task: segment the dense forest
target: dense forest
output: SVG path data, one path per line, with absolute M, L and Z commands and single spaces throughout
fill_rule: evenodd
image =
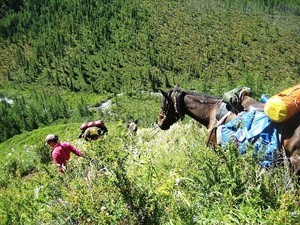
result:
M 271 95 L 299 81 L 300 72 L 299 59 L 299 21 L 300 7 L 297 0 L 281 1 L 236 1 L 232 0 L 222 1 L 141 1 L 135 0 L 130 2 L 117 0 L 107 1 L 85 0 L 44 1 L 22 0 L 0 1 L 0 36 L 1 40 L 0 59 L 0 98 L 14 99 L 16 103 L 12 106 L 5 101 L 1 101 L 0 109 L 2 126 L 0 142 L 26 130 L 32 130 L 44 125 L 48 125 L 58 120 L 75 119 L 89 115 L 85 108 L 87 104 L 99 104 L 99 102 L 87 102 L 88 96 L 102 96 L 143 91 L 157 92 L 160 88 L 170 88 L 176 83 L 185 88 L 219 95 L 238 85 L 249 85 L 255 94 L 267 93 Z M 80 107 L 79 113 L 74 116 L 69 110 Z M 70 96 L 79 96 L 75 93 L 80 93 L 86 97 L 76 97 L 70 104 Z M 152 123 L 153 119 L 145 119 L 145 125 Z

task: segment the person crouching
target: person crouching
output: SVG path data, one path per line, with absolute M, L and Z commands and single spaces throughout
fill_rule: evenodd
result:
M 82 135 L 82 136 L 86 141 L 95 140 L 99 139 L 100 136 L 102 131 L 101 128 L 97 127 L 90 127 L 86 129 Z

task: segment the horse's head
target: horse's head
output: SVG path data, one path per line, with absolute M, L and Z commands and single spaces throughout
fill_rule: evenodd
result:
M 170 126 L 179 120 L 181 118 L 182 120 L 184 115 L 180 114 L 179 107 L 179 102 L 182 96 L 183 96 L 183 92 L 180 92 L 180 91 L 177 85 L 174 89 L 167 92 L 160 90 L 163 96 L 163 99 L 161 105 L 161 110 L 159 114 L 158 121 L 158 125 L 162 130 L 166 130 L 170 128 Z

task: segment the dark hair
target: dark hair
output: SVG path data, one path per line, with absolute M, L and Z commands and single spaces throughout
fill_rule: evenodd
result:
M 47 143 L 54 142 L 58 142 L 58 136 L 56 135 L 51 138 L 52 139 L 47 140 Z

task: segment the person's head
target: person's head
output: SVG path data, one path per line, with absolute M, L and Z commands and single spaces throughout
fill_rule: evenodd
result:
M 45 139 L 45 143 L 51 146 L 51 144 L 56 144 L 58 141 L 58 136 L 54 134 L 48 134 Z
M 138 119 L 134 119 L 134 123 L 137 124 L 138 123 Z

